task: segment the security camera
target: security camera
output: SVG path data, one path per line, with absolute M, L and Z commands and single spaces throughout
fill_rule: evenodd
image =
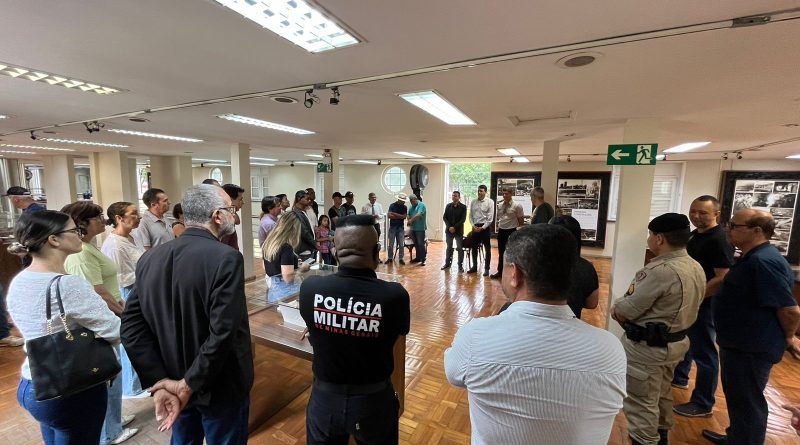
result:
M 333 96 L 328 102 L 332 105 L 338 105 L 340 101 L 339 96 L 340 98 L 340 94 L 338 88 L 339 87 L 333 87 L 331 90 Z
M 377 165 L 382 165 L 382 160 L 378 160 L 377 163 Z
M 32 131 L 30 131 L 30 137 L 32 140 L 36 140 L 38 139 L 38 135 L 37 137 L 35 133 L 32 129 Z

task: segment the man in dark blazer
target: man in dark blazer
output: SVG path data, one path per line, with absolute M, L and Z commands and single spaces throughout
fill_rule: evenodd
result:
M 234 229 L 232 200 L 221 188 L 210 185 L 199 185 L 191 188 L 183 195 L 182 205 L 187 229 L 181 237 L 151 249 L 141 257 L 136 270 L 137 282 L 128 300 L 122 318 L 121 337 L 127 352 L 144 386 L 152 388 L 158 418 L 166 414 L 162 429 L 173 426 L 172 444 L 202 443 L 204 435 L 208 443 L 246 443 L 250 392 L 253 382 L 253 361 L 244 286 L 243 256 L 217 240 Z
M 306 209 L 310 206 L 312 201 L 310 195 L 304 190 L 298 190 L 295 195 L 294 206 L 292 211 L 296 213 L 302 225 L 301 234 L 300 245 L 296 248 L 296 252 L 302 261 L 303 260 L 312 257 L 316 254 L 316 243 L 314 231 L 306 213 Z
M 447 250 L 445 263 L 441 270 L 450 269 L 453 255 L 453 242 L 455 239 L 456 248 L 458 251 L 458 268 L 459 272 L 463 272 L 463 261 L 464 253 L 462 249 L 464 225 L 466 218 L 467 210 L 465 204 L 460 202 L 460 191 L 452 191 L 452 202 L 445 207 L 443 218 L 447 228 L 446 237 Z

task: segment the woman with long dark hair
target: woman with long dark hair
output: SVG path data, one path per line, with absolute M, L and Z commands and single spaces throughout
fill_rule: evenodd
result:
M 98 336 L 115 345 L 119 343 L 120 320 L 109 309 L 107 305 L 84 278 L 73 275 L 66 275 L 64 264 L 67 257 L 82 250 L 82 229 L 78 228 L 70 216 L 60 212 L 47 210 L 23 215 L 15 227 L 16 242 L 8 248 L 11 254 L 30 254 L 33 263 L 12 280 L 8 290 L 8 308 L 16 325 L 25 339 L 30 340 L 48 335 L 45 311 L 45 297 L 48 284 L 58 275 L 65 275 L 58 284 L 68 324 L 72 329 L 81 326 L 92 330 Z M 36 400 L 27 357 L 22 365 L 21 378 L 17 393 L 18 403 L 39 422 L 44 443 L 48 445 L 80 445 L 98 443 L 107 406 L 107 386 L 102 383 L 75 394 L 57 399 L 42 401 Z M 57 319 L 52 324 L 52 331 L 57 332 L 65 329 Z

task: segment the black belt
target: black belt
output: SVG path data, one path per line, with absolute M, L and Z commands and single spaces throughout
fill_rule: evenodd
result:
M 385 380 L 380 382 L 367 384 L 339 384 L 322 381 L 318 379 L 314 379 L 313 386 L 320 390 L 333 393 L 345 395 L 363 395 L 376 393 L 391 387 L 391 380 Z

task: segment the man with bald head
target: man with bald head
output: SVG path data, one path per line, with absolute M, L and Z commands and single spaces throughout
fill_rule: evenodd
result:
M 744 209 L 734 214 L 727 226 L 728 236 L 732 244 L 741 250 L 741 257 L 730 269 L 712 300 L 712 307 L 720 352 L 721 378 L 728 409 L 730 424 L 725 435 L 708 430 L 702 432 L 704 437 L 716 444 L 764 444 L 768 414 L 768 406 L 764 393 L 772 366 L 780 361 L 800 322 L 800 311 L 793 296 L 794 275 L 786 260 L 769 241 L 775 230 L 775 221 L 770 213 L 751 209 Z
M 409 294 L 399 283 L 390 283 L 377 278 L 375 269 L 379 263 L 379 245 L 372 215 L 352 215 L 339 219 L 335 236 L 336 252 L 339 268 L 335 275 L 309 277 L 301 285 L 299 298 L 301 314 L 308 328 L 310 342 L 314 351 L 312 367 L 315 376 L 307 411 L 307 444 L 347 443 L 348 437 L 352 435 L 358 443 L 398 444 L 398 402 L 390 380 L 395 364 L 393 360 L 393 348 L 398 337 L 408 334 L 410 322 Z

